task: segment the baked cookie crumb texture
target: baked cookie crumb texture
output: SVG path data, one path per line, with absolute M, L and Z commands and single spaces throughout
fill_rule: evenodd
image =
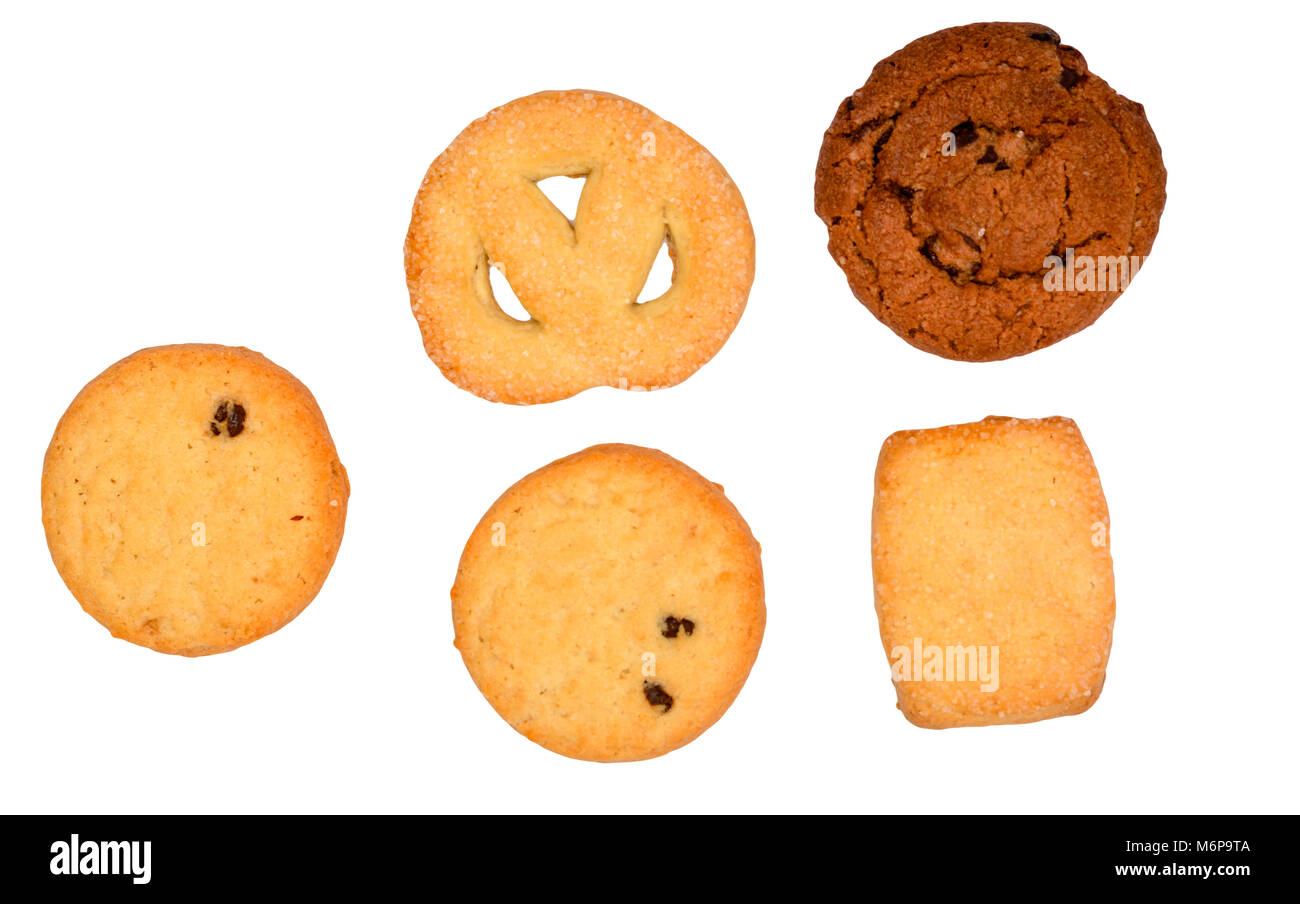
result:
M 872 557 L 876 610 L 902 713 L 913 723 L 930 728 L 1020 723 L 1083 712 L 1097 700 L 1103 686 L 1111 643 L 1115 606 L 1107 506 L 1092 458 L 1075 423 L 1065 417 L 1036 420 L 989 418 L 977 423 L 895 433 L 884 442 L 877 469 L 872 524 Z
M 291 620 L 318 594 L 341 543 L 349 492 L 348 480 L 320 409 L 308 389 L 291 374 L 253 351 L 217 345 L 190 344 L 144 349 L 111 366 L 81 390 L 59 422 L 45 456 L 42 483 L 42 517 L 50 551 L 60 575 L 83 608 L 117 637 L 163 652 L 194 656 L 227 651 L 273 632 Z
M 530 740 L 566 756 L 593 761 L 628 761 L 658 756 L 688 743 L 720 718 L 738 694 L 756 658 L 766 622 L 759 548 L 746 523 L 719 487 L 664 453 L 634 446 L 602 444 L 555 462 L 515 483 L 485 514 L 465 546 L 452 593 L 455 642 L 476 685 L 503 719 Z
M 982 23 L 944 30 L 919 39 L 876 65 L 867 83 L 843 101 L 824 139 L 816 174 L 815 209 L 829 231 L 829 252 L 845 273 L 855 296 L 883 322 L 916 347 L 952 359 L 983 361 L 1014 357 L 1050 345 L 1092 324 L 1118 296 L 1151 249 L 1165 201 L 1165 174 L 1160 149 L 1140 104 L 1125 99 L 1088 68 L 1083 55 L 1045 26 L 1029 23 Z
M 742 314 L 754 276 L 754 237 L 742 197 L 721 163 L 683 131 L 630 100 L 595 91 L 550 91 L 510 101 L 468 126 L 430 166 L 416 198 L 405 248 L 405 262 L 411 307 L 428 355 L 451 382 L 488 400 L 527 405 L 560 400 L 598 385 L 646 391 L 675 385 L 688 377 L 720 350 Z M 538 185 L 542 180 L 563 176 L 585 180 L 573 219 L 556 207 Z M 654 263 L 665 246 L 673 262 L 672 286 L 656 298 L 641 297 Z M 519 320 L 501 306 L 492 287 L 493 271 L 510 286 L 529 318 Z

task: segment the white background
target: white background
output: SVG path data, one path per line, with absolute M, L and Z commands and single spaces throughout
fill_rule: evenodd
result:
M 537 3 L 343 7 L 224 3 L 200 13 L 172 5 L 5 5 L 0 27 L 0 298 L 3 302 L 0 547 L 0 807 L 5 811 L 446 811 L 1295 812 L 1296 592 L 1295 12 L 1287 7 L 900 3 L 711 4 L 592 4 L 572 12 Z M 842 98 L 864 82 L 874 63 L 916 37 L 953 24 L 1043 16 L 1118 91 L 1143 103 L 1166 154 L 1169 200 L 1153 255 L 1129 291 L 1092 328 L 1045 351 L 994 365 L 951 363 L 910 348 L 853 300 L 812 209 L 812 178 L 822 134 Z M 651 394 L 599 389 L 561 403 L 523 409 L 491 404 L 453 387 L 424 355 L 403 282 L 402 247 L 413 197 L 428 163 L 476 116 L 519 95 L 560 87 L 622 93 L 675 122 L 721 159 L 745 195 L 758 239 L 758 274 L 747 312 L 722 353 L 682 386 Z M 726 717 L 692 745 L 652 762 L 605 766 L 563 759 L 517 736 L 478 694 L 453 646 L 448 592 L 465 538 L 486 507 L 515 479 L 557 457 L 606 440 L 660 447 L 723 485 L 763 543 L 770 618 L 753 676 Z M 283 631 L 232 653 L 190 661 L 118 642 L 79 609 L 50 562 L 40 523 L 41 458 L 59 416 L 81 386 L 114 361 L 143 346 L 194 341 L 250 346 L 290 369 L 316 393 L 354 485 L 346 535 L 334 571 L 316 601 Z M 893 430 L 971 421 L 989 414 L 1075 417 L 1092 449 L 1110 502 L 1119 607 L 1106 691 L 1089 713 L 1032 725 L 933 732 L 912 727 L 897 710 L 872 606 L 867 531 L 879 444 Z

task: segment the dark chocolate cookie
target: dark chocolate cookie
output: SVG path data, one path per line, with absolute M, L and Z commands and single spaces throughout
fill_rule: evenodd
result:
M 1165 172 L 1158 143 L 1139 104 L 1126 100 L 1088 70 L 1083 56 L 1044 26 L 1025 23 L 985 23 L 947 29 L 919 39 L 877 64 L 865 85 L 843 101 L 824 139 L 816 174 L 815 209 L 829 230 L 829 251 L 846 274 L 853 292 L 878 318 L 914 346 L 947 358 L 977 361 L 1006 359 L 1045 347 L 1092 324 L 1119 295 L 1151 249 L 1165 201 Z

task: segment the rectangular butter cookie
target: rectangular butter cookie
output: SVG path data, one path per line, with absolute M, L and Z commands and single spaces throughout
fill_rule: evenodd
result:
M 991 416 L 980 422 L 896 433 L 885 439 L 877 466 L 872 521 L 872 557 L 876 610 L 902 713 L 915 725 L 934 728 L 1020 723 L 1085 712 L 1102 690 L 1111 643 L 1115 603 L 1107 505 L 1092 457 L 1074 421 L 1061 417 L 1026 420 Z

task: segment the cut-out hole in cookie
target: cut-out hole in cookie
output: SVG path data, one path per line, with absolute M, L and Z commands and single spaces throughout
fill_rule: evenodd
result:
M 665 238 L 650 269 L 644 284 L 635 301 L 639 305 L 658 299 L 667 293 L 672 286 L 675 279 L 675 263 L 673 257 L 672 239 L 670 234 L 665 233 Z
M 537 180 L 534 184 L 569 222 L 572 227 L 576 223 L 579 204 L 582 193 L 586 185 L 589 172 L 555 176 Z
M 517 296 L 504 273 L 501 264 L 488 264 L 488 278 L 492 299 L 499 310 L 504 314 L 514 320 L 527 323 L 533 320 L 532 316 L 527 310 Z

